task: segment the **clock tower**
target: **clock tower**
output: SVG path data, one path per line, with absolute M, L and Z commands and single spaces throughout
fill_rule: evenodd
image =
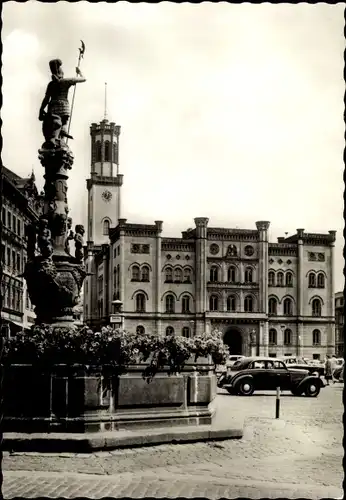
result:
M 108 235 L 110 227 L 114 227 L 118 224 L 118 220 L 121 216 L 121 188 L 123 181 L 123 175 L 119 174 L 119 146 L 120 126 L 104 118 L 99 124 L 93 123 L 90 128 L 91 144 L 91 172 L 90 177 L 87 181 L 88 197 L 88 209 L 87 240 L 92 242 L 96 245 L 100 245 L 109 241 Z

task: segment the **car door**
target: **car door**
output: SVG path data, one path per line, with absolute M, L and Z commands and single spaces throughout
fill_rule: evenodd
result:
M 275 375 L 274 377 L 275 387 L 275 388 L 280 386 L 281 390 L 286 390 L 290 388 L 290 374 L 285 364 L 281 361 L 278 360 L 273 362 Z
M 266 378 L 267 380 L 267 375 L 266 364 L 264 360 L 256 360 L 251 363 L 249 369 L 251 369 L 251 373 L 253 374 L 254 384 L 256 390 L 264 390 L 266 387 L 267 383 Z

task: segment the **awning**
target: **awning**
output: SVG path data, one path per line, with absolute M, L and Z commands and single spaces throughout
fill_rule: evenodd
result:
M 25 329 L 25 328 L 24 324 L 7 318 L 2 318 L 2 322 L 5 323 L 7 322 L 9 324 L 13 324 L 24 329 Z

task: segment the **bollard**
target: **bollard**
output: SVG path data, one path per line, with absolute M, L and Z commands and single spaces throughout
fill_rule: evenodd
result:
M 278 419 L 280 415 L 280 387 L 277 387 L 276 390 L 276 417 L 274 418 Z

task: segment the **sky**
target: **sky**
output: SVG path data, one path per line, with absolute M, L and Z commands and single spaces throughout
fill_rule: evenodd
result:
M 38 113 L 50 75 L 48 61 L 54 58 L 62 58 L 65 76 L 74 76 L 81 38 L 87 46 L 81 69 L 88 82 L 77 86 L 71 128 L 74 140 L 69 142 L 75 158 L 69 181 L 69 203 L 74 223 L 86 223 L 87 209 L 86 181 L 90 171 L 90 124 L 104 118 L 104 83 L 107 82 L 107 117 L 121 126 L 120 149 L 120 173 L 124 174 L 122 216 L 132 222 L 152 224 L 154 220 L 164 220 L 164 236 L 180 236 L 181 231 L 194 226 L 194 217 L 207 216 L 210 226 L 255 229 L 255 220 L 271 221 L 270 241 L 303 227 L 308 232 L 337 231 L 335 254 L 335 289 L 343 290 L 343 208 L 344 90 L 343 67 L 345 4 L 234 4 L 226 3 L 177 4 L 168 2 L 153 4 L 66 2 L 49 4 L 33 1 L 19 3 L 10 1 L 3 4 L 2 27 L 3 56 L 2 159 L 6 166 L 22 176 L 28 176 L 34 167 L 38 188 L 43 188 L 43 172 L 37 152 L 43 142 Z

